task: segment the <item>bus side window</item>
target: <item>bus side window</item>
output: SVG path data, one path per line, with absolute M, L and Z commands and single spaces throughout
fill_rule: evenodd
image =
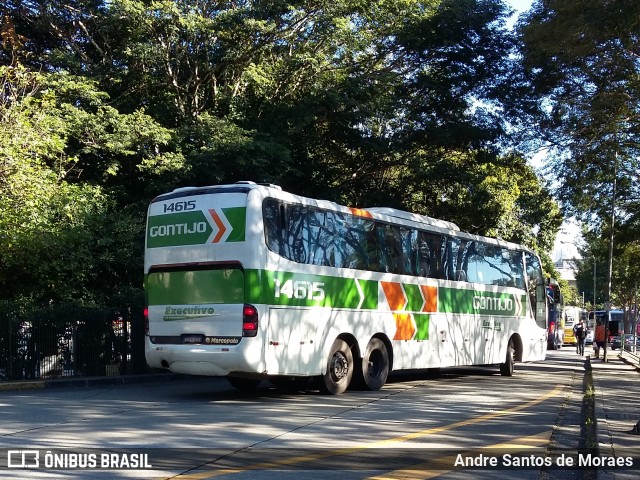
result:
M 483 283 L 484 281 L 482 270 L 482 264 L 484 260 L 483 256 L 484 254 L 484 245 L 477 242 L 471 242 L 474 244 L 469 247 L 466 260 L 467 264 L 466 272 L 468 281 L 474 283 Z
M 333 223 L 332 219 L 327 218 L 326 212 L 318 210 L 309 209 L 308 216 L 308 220 L 309 240 L 308 238 L 310 256 L 309 263 L 316 265 L 333 265 L 332 260 L 332 252 L 334 244 L 334 238 Z
M 443 242 L 441 254 L 442 254 L 442 262 L 444 279 L 451 280 L 456 280 L 455 270 L 456 254 L 460 245 L 460 239 L 448 237 L 443 237 Z
M 412 243 L 411 241 L 413 230 L 400 227 L 399 230 L 400 254 L 399 259 L 401 260 L 399 266 L 400 273 L 409 275 L 413 275 L 414 271 L 412 259 Z
M 413 243 L 414 243 L 416 261 L 415 259 L 416 266 L 415 269 L 417 275 L 424 277 L 428 277 L 430 273 L 431 257 L 431 246 L 428 238 L 422 231 L 415 231 Z
M 481 282 L 490 285 L 498 285 L 501 277 L 498 266 L 496 263 L 496 254 L 499 250 L 491 245 L 483 244 L 482 247 L 482 253 L 480 256 L 479 260 L 476 264 L 478 278 L 479 278 Z
M 439 235 L 421 231 L 417 231 L 417 274 L 421 276 L 433 278 L 443 278 L 440 248 L 443 237 Z
M 531 310 L 535 318 L 536 324 L 542 328 L 547 329 L 546 321 L 547 323 L 546 312 L 547 308 L 546 297 L 546 288 L 540 263 L 537 257 L 530 252 L 524 252 L 525 258 L 526 268 L 528 283 L 529 301 Z
M 393 240 L 392 236 L 387 237 L 387 231 L 388 227 L 383 224 L 376 223 L 374 228 L 375 230 L 375 241 L 378 247 L 373 247 L 371 251 L 379 253 L 378 254 L 374 253 L 375 258 L 370 258 L 371 265 L 375 265 L 378 262 L 376 269 L 377 271 L 386 272 L 391 272 L 394 263 Z
M 308 249 L 309 245 L 304 239 L 309 237 L 304 232 L 309 229 L 306 225 L 307 208 L 300 205 L 289 205 L 287 209 L 287 225 L 289 227 L 285 229 L 285 239 L 287 250 L 285 253 L 286 258 L 299 263 L 307 263 L 309 259 Z
M 515 251 L 509 251 L 509 258 L 506 260 L 510 269 L 511 275 L 511 284 L 508 286 L 513 286 L 520 289 L 525 289 L 524 268 L 522 260 L 522 253 Z
M 338 246 L 341 252 L 342 266 L 348 268 L 366 270 L 368 265 L 368 255 L 366 247 L 366 240 L 367 230 L 372 223 L 371 221 L 349 214 L 335 213 L 334 216 L 336 225 Z
M 469 281 L 469 259 L 474 255 L 476 242 L 465 240 L 461 240 L 457 252 L 455 265 L 456 267 L 456 271 L 455 276 L 457 281 Z
M 410 274 L 410 251 L 408 247 L 404 247 L 407 242 L 405 240 L 409 234 L 409 230 L 401 227 L 384 224 L 378 224 L 379 238 L 380 244 L 382 248 L 382 255 L 384 262 L 382 271 L 399 274 Z
M 283 221 L 281 218 L 281 205 L 275 199 L 269 198 L 264 200 L 263 208 L 263 212 L 265 240 L 268 248 L 272 251 L 282 255 L 284 252 L 282 238 L 283 229 L 280 227 Z

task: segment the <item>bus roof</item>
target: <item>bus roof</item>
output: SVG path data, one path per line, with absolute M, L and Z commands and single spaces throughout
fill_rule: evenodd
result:
M 183 187 L 177 188 L 170 192 L 160 195 L 153 199 L 151 203 L 176 198 L 181 198 L 187 196 L 217 193 L 230 193 L 237 192 L 248 193 L 253 190 L 261 191 L 262 196 L 278 198 L 285 201 L 297 202 L 306 205 L 318 207 L 380 220 L 389 223 L 411 226 L 424 229 L 426 227 L 430 230 L 445 234 L 496 245 L 515 250 L 533 251 L 525 246 L 490 237 L 485 237 L 461 231 L 455 223 L 419 214 L 412 213 L 388 207 L 350 208 L 328 200 L 313 199 L 283 191 L 280 186 L 268 183 L 258 183 L 251 181 L 239 181 L 231 184 L 197 187 Z
M 388 207 L 371 207 L 363 209 L 369 212 L 396 218 L 413 221 L 419 223 L 421 223 L 455 231 L 461 231 L 455 223 L 443 220 L 437 219 L 424 215 L 417 214 L 404 211 Z

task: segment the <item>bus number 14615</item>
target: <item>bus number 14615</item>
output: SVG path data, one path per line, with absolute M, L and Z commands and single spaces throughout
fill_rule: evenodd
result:
M 282 283 L 280 279 L 275 279 L 275 297 L 278 298 L 284 296 L 289 298 L 315 300 L 318 301 L 325 299 L 324 283 L 320 282 L 296 281 L 290 279 Z

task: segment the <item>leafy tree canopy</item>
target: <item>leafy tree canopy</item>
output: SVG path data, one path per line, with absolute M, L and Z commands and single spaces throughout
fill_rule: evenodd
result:
M 640 189 L 636 180 L 640 171 L 640 66 L 640 3 L 630 0 L 593 0 L 583 1 L 539 0 L 520 26 L 523 58 L 529 80 L 535 91 L 535 109 L 531 110 L 530 126 L 536 126 L 534 136 L 542 139 L 551 150 L 553 161 L 549 172 L 556 177 L 559 196 L 566 208 L 592 224 L 599 218 L 598 229 L 609 223 L 614 180 L 616 184 L 617 214 L 623 222 L 638 228 Z
M 613 256 L 611 300 L 619 305 L 630 305 L 632 297 L 637 296 L 640 277 L 632 264 L 640 229 L 640 185 L 637 180 L 640 173 L 640 11 L 640 3 L 630 0 L 538 0 L 519 26 L 524 73 L 520 79 L 534 90 L 519 106 L 528 120 L 530 138 L 535 137 L 548 149 L 552 160 L 547 173 L 555 179 L 557 193 L 565 210 L 583 220 L 586 226 L 583 259 L 578 272 L 578 285 L 588 299 L 593 299 L 593 265 L 596 265 L 596 301 L 601 306 L 608 300 L 610 239 L 613 235 Z
M 7 232 L 0 261 L 23 273 L 7 295 L 29 292 L 43 300 L 54 290 L 67 298 L 92 298 L 136 290 L 141 286 L 143 221 L 146 204 L 157 194 L 177 187 L 249 180 L 274 182 L 293 192 L 359 206 L 388 205 L 451 220 L 472 232 L 522 242 L 542 250 L 549 249 L 561 215 L 549 193 L 520 155 L 501 152 L 509 134 L 503 115 L 522 83 L 514 82 L 514 35 L 504 27 L 508 12 L 500 0 L 237 1 L 137 0 L 7 0 L 3 18 L 1 59 L 6 91 L 12 91 L 3 105 L 8 143 L 0 147 L 3 181 L 12 186 L 1 197 Z M 43 189 L 20 187 L 38 181 Z M 35 237 L 36 231 L 53 233 Z M 1 280 L 9 287 L 9 274 Z
M 154 142 L 164 142 L 166 133 L 141 112 L 123 116 L 101 102 L 107 97 L 91 83 L 64 75 L 34 74 L 20 67 L 0 67 L 0 83 L 3 93 L 0 114 L 3 127 L 0 131 L 0 225 L 0 290 L 5 298 L 27 295 L 39 301 L 76 298 L 93 299 L 97 295 L 116 295 L 120 287 L 130 285 L 132 270 L 138 267 L 142 221 L 141 212 L 130 206 L 119 188 L 107 188 L 112 182 L 107 177 L 123 178 L 119 163 L 134 153 L 141 158 L 145 152 L 139 147 L 153 137 Z M 136 135 L 145 125 L 156 133 Z

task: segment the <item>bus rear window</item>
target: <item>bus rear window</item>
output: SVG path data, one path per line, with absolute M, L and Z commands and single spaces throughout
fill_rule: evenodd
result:
M 195 269 L 176 269 L 151 271 L 148 276 L 146 285 L 148 296 L 149 305 L 182 304 L 239 304 L 244 302 L 244 274 L 241 268 L 199 268 Z

